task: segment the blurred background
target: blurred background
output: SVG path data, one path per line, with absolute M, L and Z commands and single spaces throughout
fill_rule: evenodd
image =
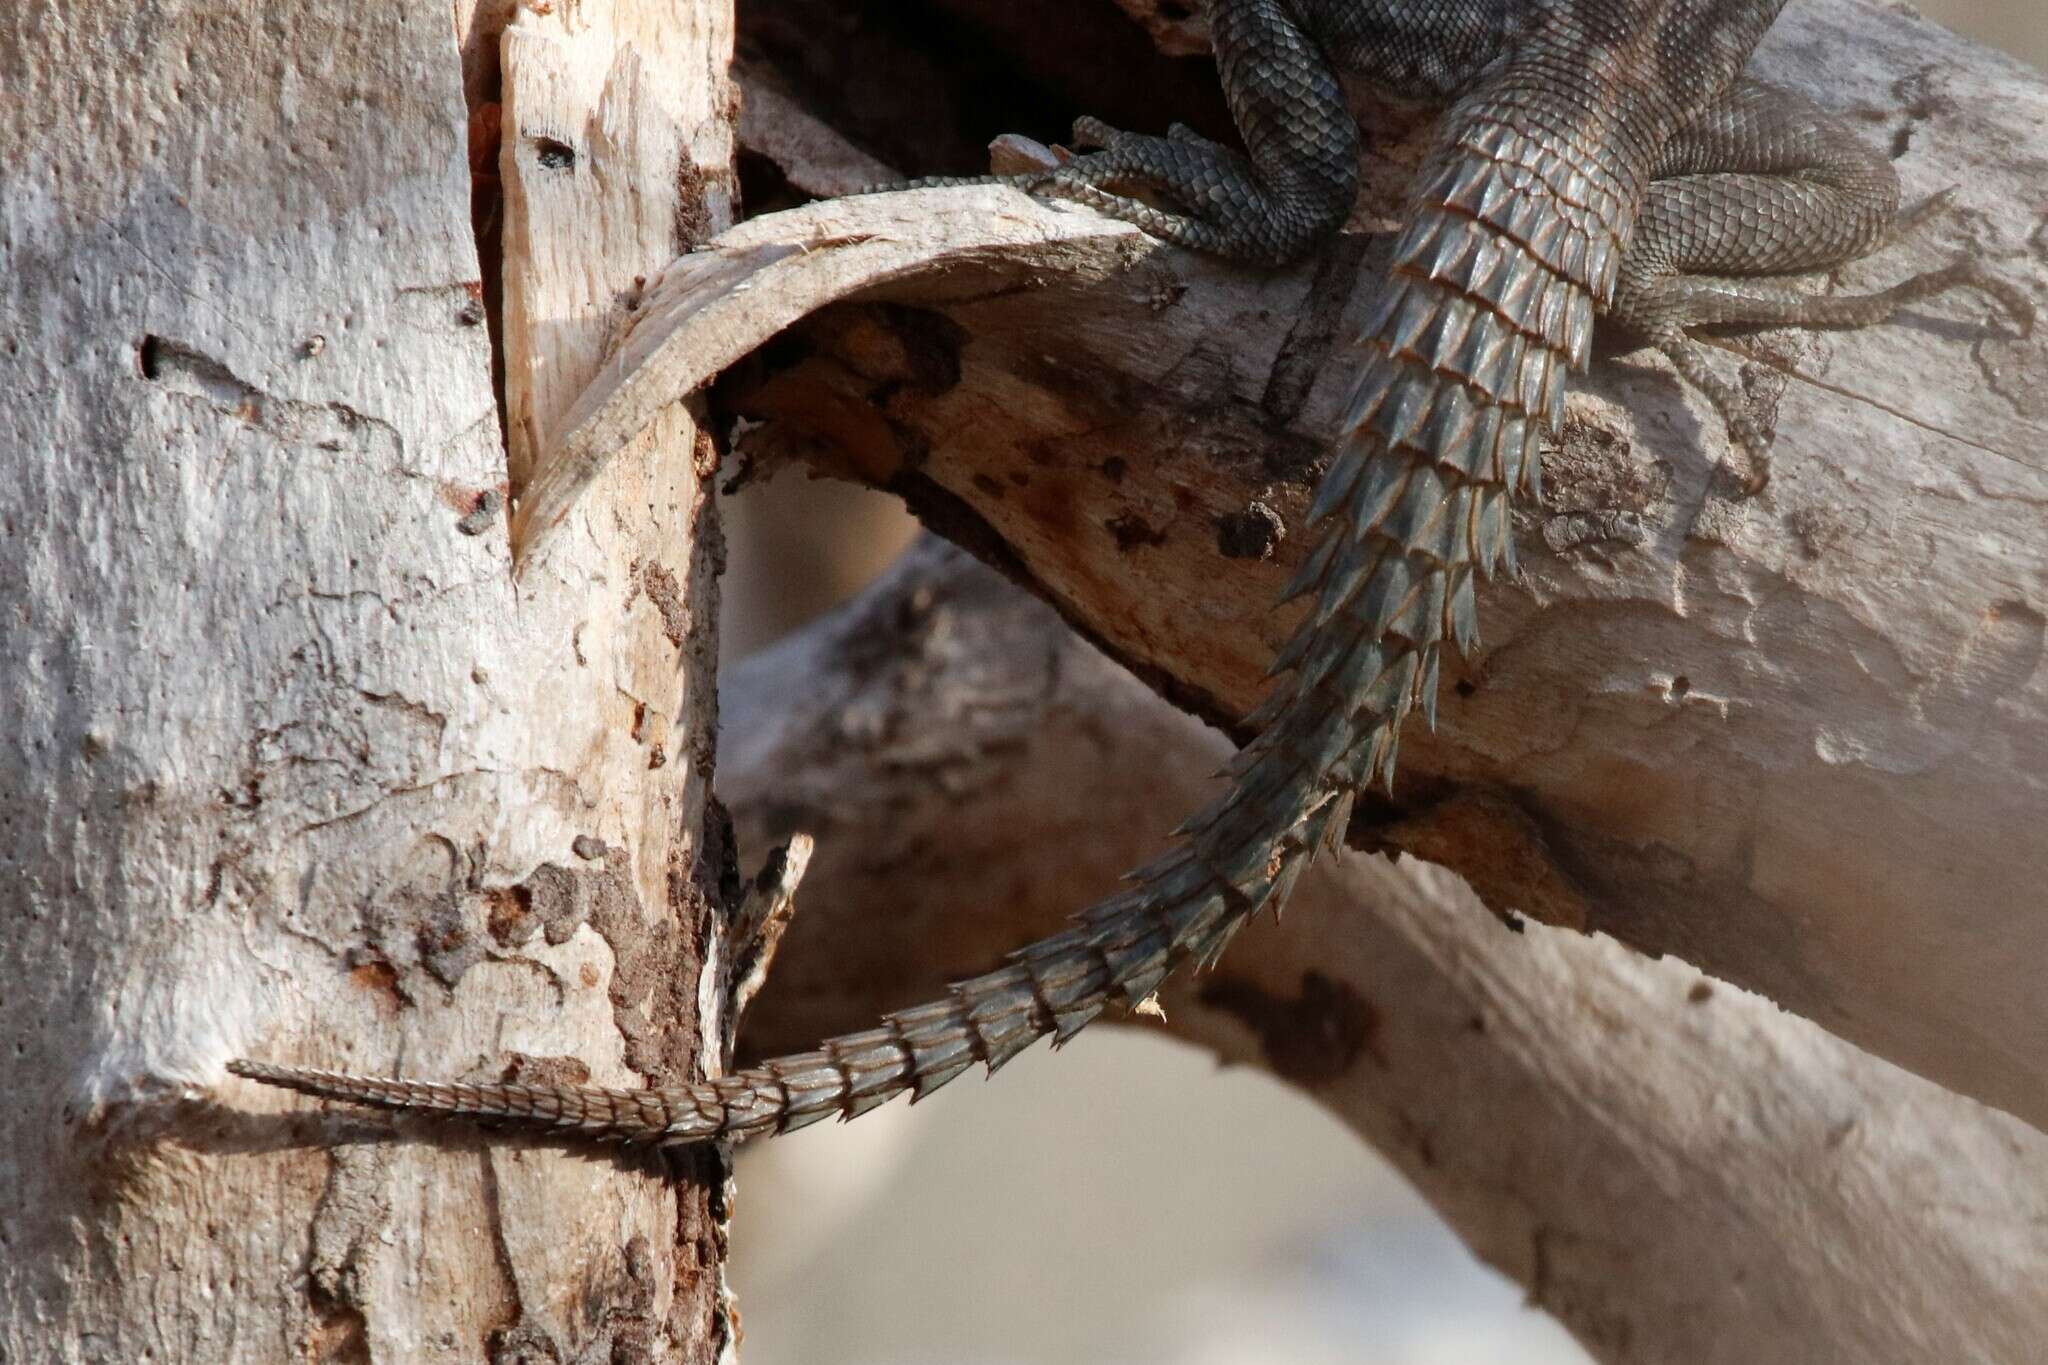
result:
M 1057 1056 L 1040 1047 L 1013 1062 L 993 1086 L 965 1079 L 912 1110 L 899 1102 L 850 1125 L 821 1125 L 743 1150 L 730 1271 L 742 1309 L 747 1365 L 1049 1365 L 1087 1360 L 1156 1365 L 1473 1365 L 1564 1365 L 1588 1358 L 1546 1315 L 1523 1308 L 1518 1288 L 1477 1262 L 1388 1166 L 1300 1095 L 1260 1075 L 1220 1070 L 1208 1056 L 1137 1030 L 1091 1030 Z M 907 544 L 915 527 L 893 499 L 791 470 L 726 500 L 731 563 L 725 583 L 725 648 L 729 661 L 758 648 L 860 589 Z M 2048 69 L 2048 15 L 2040 0 L 1923 0 L 1922 13 Z M 1215 1113 L 1253 1111 L 1278 1115 L 1255 1132 L 1219 1128 Z

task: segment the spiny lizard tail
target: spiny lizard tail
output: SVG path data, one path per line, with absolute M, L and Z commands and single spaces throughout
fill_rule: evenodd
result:
M 1207 182 L 1271 200 L 1245 226 L 1174 218 L 1128 200 L 1106 201 L 1161 235 L 1250 258 L 1285 256 L 1343 219 L 1355 181 L 1355 127 L 1345 130 L 1331 60 L 1395 86 L 1445 96 L 1451 107 L 1413 186 L 1387 278 L 1362 326 L 1361 369 L 1340 440 L 1310 508 L 1323 533 L 1287 591 L 1309 605 L 1273 669 L 1287 675 L 1252 719 L 1256 737 L 1233 762 L 1228 790 L 1183 825 L 1171 850 L 1062 933 L 1018 951 L 1001 970 L 954 985 L 945 999 L 885 1016 L 879 1027 L 707 1082 L 647 1090 L 386 1080 L 234 1061 L 234 1073 L 314 1095 L 397 1109 L 473 1115 L 599 1139 L 675 1143 L 793 1130 L 829 1115 L 853 1117 L 907 1090 L 922 1097 L 979 1061 L 994 1071 L 1041 1036 L 1067 1040 L 1113 1002 L 1138 1005 L 1179 965 L 1211 962 L 1261 908 L 1279 908 L 1317 850 L 1341 837 L 1359 791 L 1392 780 L 1401 723 L 1418 702 L 1432 720 L 1442 646 L 1474 646 L 1476 581 L 1511 566 L 1510 498 L 1537 491 L 1539 441 L 1560 422 L 1566 373 L 1585 364 L 1595 310 L 1612 301 L 1651 178 L 1675 130 L 1728 91 L 1783 0 L 1582 0 L 1519 6 L 1500 0 L 1362 0 L 1318 6 L 1298 0 L 1212 0 L 1218 61 L 1252 161 L 1183 134 L 1111 147 L 1112 172 L 1138 147 L 1183 196 Z M 1633 290 L 1641 313 L 1666 305 L 1654 279 Z M 1685 314 L 1675 304 L 1656 316 L 1681 343 Z M 1106 202 L 1092 181 L 1073 197 Z

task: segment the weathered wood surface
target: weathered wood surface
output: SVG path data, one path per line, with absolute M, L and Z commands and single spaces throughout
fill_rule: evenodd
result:
M 496 81 L 491 14 L 470 14 L 459 37 L 438 5 L 349 8 L 287 0 L 258 9 L 73 3 L 0 9 L 0 461 L 0 1012 L 0 1356 L 9 1360 L 712 1359 L 731 1334 L 719 1297 L 715 1186 L 649 1164 L 441 1133 L 423 1143 L 222 1076 L 234 1055 L 456 1076 L 523 1071 L 624 1083 L 696 1073 L 702 1018 L 696 955 L 717 938 L 718 904 L 699 881 L 714 703 L 711 574 L 717 556 L 687 413 L 666 413 L 642 442 L 667 449 L 592 491 L 553 556 L 514 582 L 506 523 L 507 477 L 471 196 L 464 53 L 478 90 Z M 509 386 L 543 426 L 556 403 L 532 373 L 589 373 L 624 310 L 617 288 L 725 221 L 730 172 L 729 6 L 635 5 L 578 5 L 573 34 L 530 7 L 509 65 L 503 183 L 526 194 L 507 350 L 530 364 Z M 575 178 L 582 219 L 537 212 L 551 176 Z M 635 185 L 629 225 L 592 184 Z M 574 149 L 572 168 L 542 163 L 541 134 Z
M 1750 501 L 1717 463 L 1732 456 L 1712 415 L 1652 354 L 1609 350 L 1571 401 L 1540 504 L 1519 513 L 1522 573 L 1482 594 L 1483 649 L 1446 683 L 1438 733 L 1409 730 L 1396 799 L 1353 830 L 1463 872 L 1494 905 L 1603 931 L 1753 988 L 1898 1063 L 2040 1123 L 2048 1123 L 2048 1018 L 2038 990 L 2048 958 L 2048 673 L 2041 666 L 2048 597 L 2048 334 L 2021 340 L 1983 298 L 1957 295 L 1853 335 L 1764 334 L 1727 345 L 1775 442 L 1776 479 Z M 667 272 L 601 382 L 579 400 L 522 516 L 544 525 L 628 433 L 680 394 L 752 354 L 722 391 L 746 425 L 738 452 L 762 463 L 789 457 L 899 491 L 929 522 L 1028 583 L 1103 646 L 1195 712 L 1226 725 L 1252 706 L 1266 660 L 1292 619 L 1269 605 L 1304 546 L 1298 515 L 1346 394 L 1348 328 L 1368 294 L 1378 244 L 1356 235 L 1295 270 L 1256 276 L 1163 247 L 1088 215 L 984 188 L 830 202 L 744 224 Z M 2041 194 L 2048 153 L 2048 88 L 2037 74 L 1906 13 L 1849 0 L 1813 0 L 1790 13 L 1759 56 L 1761 73 L 1813 93 L 1896 148 L 1909 197 L 1960 185 L 1960 208 L 1915 238 L 1821 284 L 1876 288 L 1960 252 L 1982 256 L 2039 298 L 2048 260 Z

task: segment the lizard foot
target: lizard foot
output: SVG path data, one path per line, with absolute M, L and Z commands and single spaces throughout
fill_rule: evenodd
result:
M 1250 264 L 1277 265 L 1295 257 L 1333 224 L 1279 199 L 1266 188 L 1248 158 L 1177 123 L 1160 136 L 1121 131 L 1096 118 L 1083 116 L 1073 123 L 1072 142 L 1085 152 L 1045 172 L 1014 177 L 1012 182 L 1032 193 L 1083 204 L 1168 242 Z M 1141 195 L 1166 200 L 1166 208 Z
M 1744 499 L 1758 496 L 1768 484 L 1771 476 L 1770 438 L 1752 415 L 1747 397 L 1739 386 L 1724 379 L 1708 364 L 1705 347 L 1680 326 L 1654 333 L 1651 341 L 1671 362 L 1683 380 L 1704 396 L 1719 414 L 1730 441 L 1743 452 L 1748 469 L 1746 474 L 1737 474 Z
M 1695 327 L 1729 325 L 1854 329 L 1886 323 L 1905 305 L 1964 287 L 1988 296 L 2002 309 L 2022 337 L 2030 336 L 2036 321 L 2035 306 L 2021 289 L 1972 258 L 1959 258 L 1946 265 L 1911 277 L 1886 289 L 1856 294 L 1809 294 L 1784 286 L 1700 276 L 1673 276 L 1629 299 L 1628 305 L 1638 318 L 1648 313 L 1655 320 L 1647 329 L 1651 341 L 1671 361 L 1683 379 L 1707 398 L 1722 418 L 1730 440 L 1744 452 L 1751 470 L 1744 480 L 1745 497 L 1759 494 L 1770 480 L 1769 439 L 1749 414 L 1747 400 L 1739 388 L 1716 374 L 1706 362 L 1706 349 L 1694 336 Z
M 1163 137 L 1122 131 L 1097 118 L 1082 116 L 1073 124 L 1072 141 L 1079 152 L 1041 169 L 966 177 L 927 177 L 865 188 L 855 193 L 1002 184 L 1039 197 L 1077 203 L 1136 226 L 1161 240 L 1247 264 L 1273 266 L 1292 260 L 1343 220 L 1350 204 L 1319 211 L 1268 190 L 1247 157 L 1176 122 Z

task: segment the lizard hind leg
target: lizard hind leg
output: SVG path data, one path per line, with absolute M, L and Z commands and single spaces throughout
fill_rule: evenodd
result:
M 1743 82 L 1681 129 L 1663 151 L 1607 310 L 1608 317 L 1646 336 L 1720 414 L 1732 442 L 1743 449 L 1749 465 L 1748 493 L 1759 492 L 1769 479 L 1768 437 L 1751 415 L 1741 388 L 1716 374 L 1694 329 L 1722 325 L 1857 328 L 1885 323 L 1909 303 L 1967 286 L 1996 299 L 2024 332 L 2032 330 L 2033 308 L 2021 292 L 1973 259 L 1962 259 L 1876 292 L 1822 296 L 1758 277 L 1832 269 L 1868 255 L 1947 206 L 1942 195 L 1901 217 L 1896 176 L 1889 162 L 1805 99 L 1755 82 Z

